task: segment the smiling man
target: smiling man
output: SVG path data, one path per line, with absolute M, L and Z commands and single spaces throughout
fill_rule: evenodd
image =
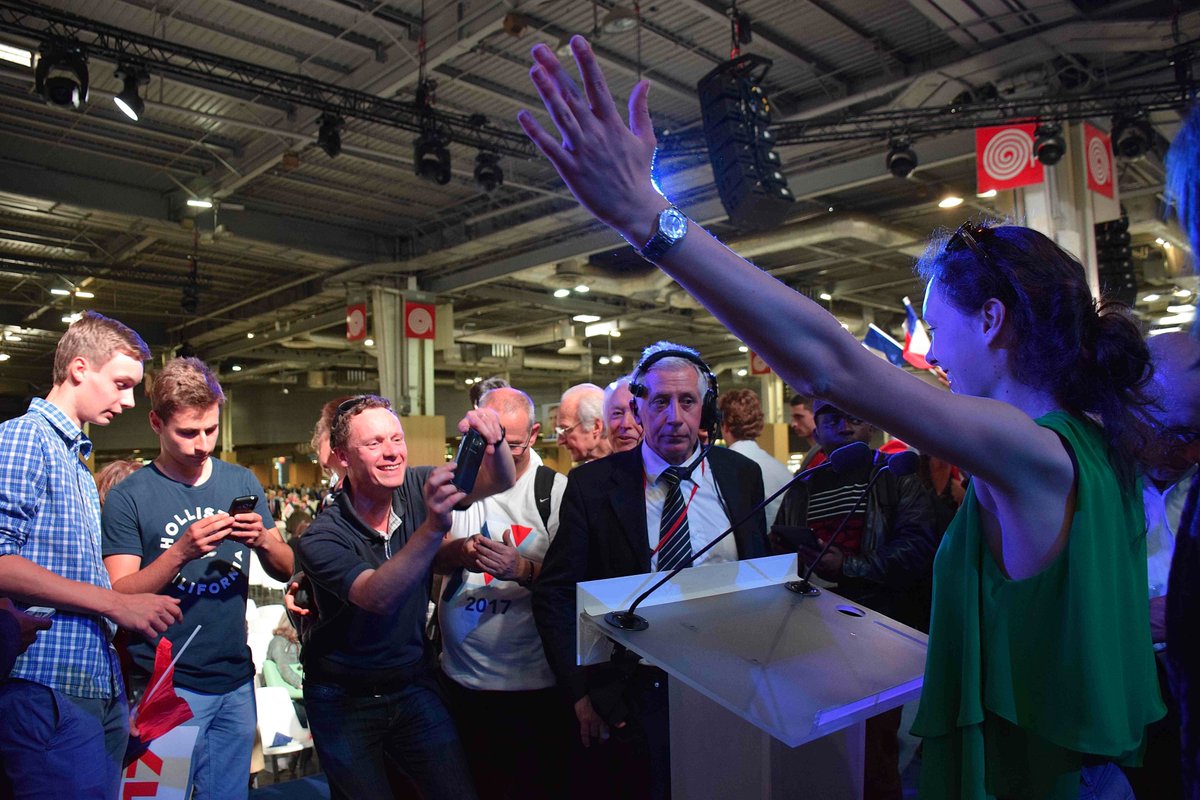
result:
M 140 384 L 150 351 L 137 333 L 119 322 L 89 311 L 60 338 L 53 359 L 53 387 L 45 399 L 34 398 L 27 413 L 0 425 L 0 593 L 26 606 L 51 607 L 53 623 L 16 661 L 9 678 L 0 685 L 0 797 L 19 789 L 18 797 L 115 798 L 128 735 L 127 705 L 112 637 L 117 625 L 148 635 L 158 634 L 179 619 L 178 600 L 147 594 L 124 595 L 113 592 L 101 560 L 100 506 L 95 484 L 84 462 L 92 447 L 82 425 L 107 425 L 115 416 L 134 406 L 134 388 Z
M 468 800 L 475 797 L 457 734 L 436 684 L 436 667 L 424 633 L 434 557 L 451 525 L 454 506 L 507 490 L 514 485 L 514 464 L 501 420 L 493 409 L 473 409 L 459 424 L 459 431 L 476 430 L 488 444 L 473 492 L 468 498 L 452 484 L 455 466 L 409 467 L 405 432 L 388 399 L 364 394 L 341 403 L 332 420 L 330 437 L 334 458 L 344 473 L 342 490 L 306 531 L 299 544 L 300 562 L 311 582 L 319 616 L 304 646 L 305 700 L 316 749 L 335 796 L 366 799 L 394 797 L 388 785 L 394 768 L 404 773 L 428 800 Z
M 534 588 L 534 614 L 550 665 L 574 702 L 581 743 L 590 749 L 571 796 L 669 797 L 670 789 L 666 674 L 656 668 L 637 666 L 627 691 L 636 696 L 636 712 L 627 715 L 600 701 L 595 672 L 585 672 L 575 664 L 576 619 L 575 586 L 580 581 L 667 570 L 691 564 L 692 555 L 750 512 L 763 498 L 761 471 L 754 462 L 725 448 L 701 448 L 700 431 L 706 428 L 711 439 L 720 427 L 715 377 L 695 350 L 661 341 L 647 349 L 631 377 L 632 409 L 645 434 L 640 446 L 579 467 L 570 473 L 557 535 L 547 553 L 542 573 Z M 703 557 L 700 564 L 766 556 L 765 516 L 761 509 Z M 604 743 L 613 725 L 620 726 L 619 742 Z
M 604 417 L 609 439 L 613 452 L 623 452 L 634 449 L 641 441 L 643 430 L 631 407 L 632 394 L 629 389 L 630 377 L 624 376 L 609 385 L 604 392 Z
M 214 373 L 197 358 L 175 358 L 153 377 L 149 422 L 160 441 L 160 453 L 149 467 L 137 471 L 110 490 L 104 508 L 104 562 L 117 592 L 155 592 L 181 601 L 184 622 L 167 633 L 176 651 L 200 627 L 199 632 L 175 665 L 174 681 L 178 694 L 188 703 L 194 717 L 185 724 L 198 729 L 189 779 L 197 798 L 246 798 L 256 721 L 252 679 L 255 672 L 245 634 L 249 560 L 257 555 L 268 575 L 285 581 L 292 572 L 293 553 L 277 533 L 260 484 L 248 469 L 211 458 L 219 439 L 218 426 L 224 395 Z M 132 684 L 143 690 L 154 665 L 157 637 L 136 637 L 129 646 L 134 665 Z M 247 496 L 255 497 L 253 511 L 229 515 L 231 500 Z

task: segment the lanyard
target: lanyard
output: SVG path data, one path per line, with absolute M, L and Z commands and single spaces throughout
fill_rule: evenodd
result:
M 694 482 L 694 484 L 684 508 L 679 515 L 670 528 L 660 539 L 659 543 L 650 553 L 652 559 L 679 528 L 686 518 L 688 510 L 692 501 L 697 493 L 699 487 L 698 483 Z M 705 465 L 702 460 L 700 466 L 703 475 L 705 469 Z M 644 473 L 644 488 L 647 481 Z

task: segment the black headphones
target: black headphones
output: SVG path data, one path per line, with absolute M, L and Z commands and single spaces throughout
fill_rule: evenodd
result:
M 636 418 L 640 419 L 636 400 L 647 396 L 648 390 L 641 380 L 654 364 L 667 358 L 679 358 L 694 364 L 706 379 L 708 387 L 703 399 L 700 427 L 709 433 L 710 438 L 719 432 L 722 415 L 717 405 L 718 385 L 716 377 L 707 364 L 698 355 L 682 350 L 661 350 L 646 357 L 638 364 L 631 375 L 629 389 L 632 396 L 630 407 Z

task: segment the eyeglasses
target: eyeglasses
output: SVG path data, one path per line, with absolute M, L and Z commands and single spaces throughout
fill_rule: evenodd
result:
M 577 421 L 577 422 L 567 427 L 555 426 L 554 430 L 556 438 L 560 438 L 569 433 L 580 425 L 582 421 Z
M 344 416 L 352 412 L 359 407 L 371 402 L 375 403 L 377 407 L 382 407 L 388 409 L 392 408 L 390 402 L 385 398 L 372 394 L 364 394 L 349 398 L 338 405 L 331 424 L 331 428 L 336 426 L 338 421 Z
M 529 448 L 529 442 L 523 442 L 515 443 L 511 441 L 507 441 L 511 454 L 515 457 L 520 456 L 525 450 Z
M 1158 434 L 1162 442 L 1167 443 L 1169 448 L 1185 448 L 1193 445 L 1200 441 L 1200 429 L 1184 426 L 1172 426 L 1160 430 Z
M 960 244 L 965 247 L 978 259 L 990 268 L 999 270 L 998 264 L 980 244 L 980 240 L 992 235 L 993 229 L 968 221 L 963 223 L 947 241 L 945 248 L 946 252 L 954 252 L 960 249 Z

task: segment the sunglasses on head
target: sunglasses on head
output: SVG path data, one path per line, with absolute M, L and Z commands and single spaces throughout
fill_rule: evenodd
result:
M 372 394 L 364 394 L 349 398 L 338 405 L 333 418 L 333 425 L 336 425 L 341 418 L 369 402 L 375 401 L 379 407 L 391 408 L 390 402 L 385 398 Z
M 963 223 L 947 241 L 945 248 L 945 252 L 956 252 L 966 248 L 979 260 L 993 269 L 998 269 L 998 265 L 979 242 L 982 240 L 991 237 L 994 229 L 968 221 Z

